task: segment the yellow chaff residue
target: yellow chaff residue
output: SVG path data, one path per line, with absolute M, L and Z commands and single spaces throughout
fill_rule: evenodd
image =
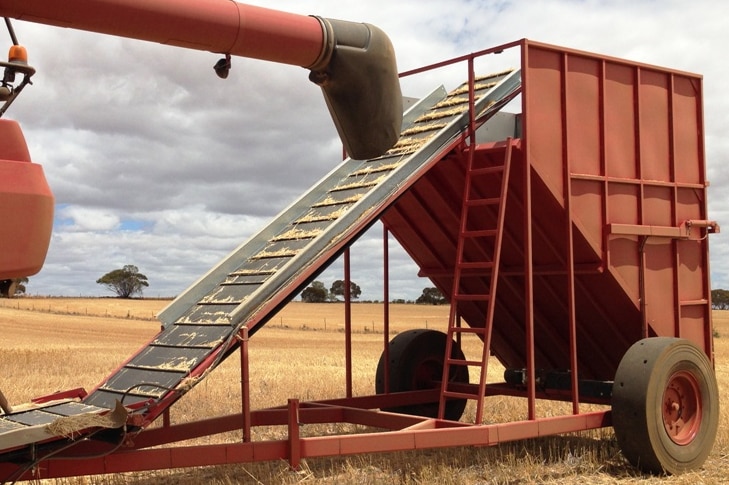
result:
M 498 72 L 480 76 L 477 76 L 475 79 L 476 82 L 478 82 L 499 77 L 504 76 L 513 72 L 515 68 L 508 68 L 504 70 L 499 72 Z
M 431 111 L 427 112 L 420 116 L 415 122 L 421 122 L 434 120 L 454 116 L 464 112 L 469 108 L 466 106 L 460 106 L 449 110 Z
M 393 154 L 405 154 L 412 153 L 416 151 L 422 147 L 430 138 L 402 138 L 397 142 L 395 146 L 388 151 L 388 153 Z
M 230 273 L 230 276 L 253 276 L 266 275 L 270 275 L 274 274 L 277 270 L 272 270 L 250 269 L 240 269 Z
M 380 165 L 376 167 L 369 167 L 361 169 L 356 171 L 351 174 L 353 176 L 357 176 L 368 175 L 374 173 L 384 172 L 393 170 L 401 164 L 396 162 L 397 163 L 386 164 Z
M 307 223 L 334 220 L 340 217 L 343 213 L 347 211 L 348 207 L 345 206 L 340 209 L 329 214 L 324 215 L 318 214 L 308 214 L 301 218 L 296 221 L 296 223 Z
M 497 83 L 495 82 L 488 83 L 474 83 L 474 91 L 478 91 L 493 88 Z M 466 94 L 469 92 L 469 88 L 468 84 L 467 84 L 460 87 L 453 91 L 448 95 L 453 96 L 457 96 L 462 94 Z
M 174 371 L 187 372 L 194 366 L 196 362 L 196 358 L 189 358 L 179 357 L 155 367 L 155 369 L 170 371 Z
M 337 186 L 330 190 L 330 192 L 349 190 L 354 189 L 378 185 L 383 179 L 384 181 L 385 175 L 373 180 L 364 180 L 341 185 Z
M 449 96 L 449 97 L 438 103 L 432 108 L 437 109 L 455 106 L 457 105 L 464 104 L 468 103 L 469 99 L 468 97 L 460 96 Z
M 50 435 L 72 438 L 83 430 L 95 428 L 119 428 L 125 424 L 128 412 L 118 400 L 113 411 L 102 415 L 94 412 L 61 417 L 48 424 L 45 429 Z
M 429 123 L 427 124 L 421 124 L 407 129 L 402 131 L 401 137 L 406 137 L 408 136 L 425 132 L 439 130 L 447 126 L 447 123 Z
M 263 259 L 285 257 L 290 257 L 295 256 L 299 251 L 287 248 L 284 248 L 276 251 L 268 251 L 264 250 L 258 253 L 251 258 L 254 260 L 259 259 Z
M 341 205 L 354 203 L 362 198 L 363 194 L 356 194 L 349 197 L 342 199 L 336 199 L 330 196 L 323 200 L 312 205 L 313 208 L 322 207 L 326 207 L 336 205 Z
M 317 236 L 322 232 L 321 229 L 303 230 L 295 228 L 276 236 L 271 239 L 272 242 L 290 240 L 294 240 L 309 239 L 313 238 Z

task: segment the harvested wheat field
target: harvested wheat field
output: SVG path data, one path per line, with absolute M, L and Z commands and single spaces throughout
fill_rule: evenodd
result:
M 656 477 L 642 475 L 624 461 L 610 429 L 511 443 L 489 448 L 460 448 L 341 457 L 306 461 L 299 471 L 291 471 L 285 462 L 277 462 L 49 480 L 56 484 L 295 484 L 497 484 L 542 483 L 578 484 L 589 483 L 662 483 L 673 484 L 724 483 L 729 477 L 729 402 L 729 312 L 715 312 L 716 368 L 722 400 L 720 427 L 713 452 L 701 471 L 680 476 Z M 158 323 L 152 316 L 168 302 L 160 300 L 23 298 L 0 301 L 1 362 L 0 388 L 14 405 L 54 391 L 82 387 L 89 390 L 158 332 Z M 343 305 L 291 303 L 250 340 L 251 402 L 253 408 L 285 404 L 288 398 L 321 399 L 344 395 Z M 172 423 L 232 413 L 240 409 L 239 361 L 232 357 L 172 407 Z M 360 303 L 353 305 L 353 385 L 355 395 L 373 392 L 375 370 L 382 347 L 382 305 Z M 446 329 L 448 307 L 391 304 L 392 333 L 410 328 Z M 495 421 L 521 420 L 526 413 L 524 400 L 489 397 L 485 416 Z M 255 440 L 284 438 L 286 430 L 277 427 L 253 429 Z M 314 435 L 334 431 L 337 425 L 307 425 L 301 432 Z M 541 415 L 565 412 L 562 404 L 548 403 L 539 408 Z M 204 443 L 240 439 L 234 435 L 205 438 Z M 502 372 L 498 365 L 491 365 L 495 376 Z

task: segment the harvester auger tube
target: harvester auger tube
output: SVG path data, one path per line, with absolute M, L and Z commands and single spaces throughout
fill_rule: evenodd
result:
M 319 17 L 299 15 L 238 3 L 232 0 L 82 0 L 0 0 L 0 16 L 22 20 L 155 42 L 228 55 L 247 57 L 304 67 L 312 71 L 311 79 L 321 86 L 335 125 L 349 155 L 356 159 L 367 159 L 381 155 L 394 145 L 398 139 L 402 117 L 402 101 L 394 52 L 388 36 L 372 25 L 324 19 Z
M 319 18 L 328 38 L 332 39 L 329 57 L 324 65 L 311 67 L 310 80 L 321 87 L 331 115 L 348 154 L 355 159 L 369 159 L 381 155 L 397 142 L 401 128 L 403 106 L 394 50 L 388 36 L 374 25 Z

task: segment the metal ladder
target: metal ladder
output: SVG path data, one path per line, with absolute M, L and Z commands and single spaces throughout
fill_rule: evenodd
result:
M 469 148 L 468 157 L 453 283 L 451 294 L 451 303 L 441 386 L 439 409 L 439 420 L 444 418 L 447 399 L 471 399 L 477 402 L 475 423 L 481 423 L 482 419 L 491 336 L 502 239 L 512 150 L 512 139 L 507 139 L 503 163 L 476 167 L 473 143 Z M 480 360 L 459 359 L 453 356 L 454 337 L 460 343 L 463 334 L 474 334 L 483 342 Z M 483 327 L 460 326 L 459 304 L 484 304 L 486 317 Z M 461 368 L 467 369 L 471 367 L 479 368 L 478 390 L 473 390 L 473 386 L 456 388 L 453 378 Z M 484 194 L 473 191 L 475 179 L 491 181 L 498 187 L 498 194 Z M 496 209 L 496 217 L 488 220 L 479 217 L 490 207 Z

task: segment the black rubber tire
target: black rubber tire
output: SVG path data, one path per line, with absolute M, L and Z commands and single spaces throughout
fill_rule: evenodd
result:
M 14 297 L 17 286 L 16 280 L 10 279 L 5 280 L 0 280 L 0 297 L 10 298 Z
M 447 335 L 439 331 L 418 329 L 402 332 L 390 341 L 389 348 L 390 392 L 400 392 L 433 388 L 433 381 L 441 382 L 447 341 Z M 439 402 L 435 402 L 389 408 L 383 410 L 397 413 L 437 418 L 438 414 Z M 456 421 L 462 416 L 467 403 L 467 399 L 453 399 L 446 402 L 444 419 Z M 385 392 L 385 369 L 383 352 L 377 366 L 375 387 L 378 394 Z M 462 366 L 452 366 L 449 378 L 449 382 L 469 383 L 468 369 Z M 454 340 L 450 357 L 461 360 L 465 358 L 460 346 Z
M 667 337 L 645 338 L 631 346 L 622 359 L 617 370 L 613 387 L 612 406 L 612 422 L 620 448 L 631 464 L 646 472 L 677 474 L 699 468 L 710 453 L 716 436 L 719 419 L 719 405 L 718 388 L 712 364 L 704 352 L 687 340 Z

